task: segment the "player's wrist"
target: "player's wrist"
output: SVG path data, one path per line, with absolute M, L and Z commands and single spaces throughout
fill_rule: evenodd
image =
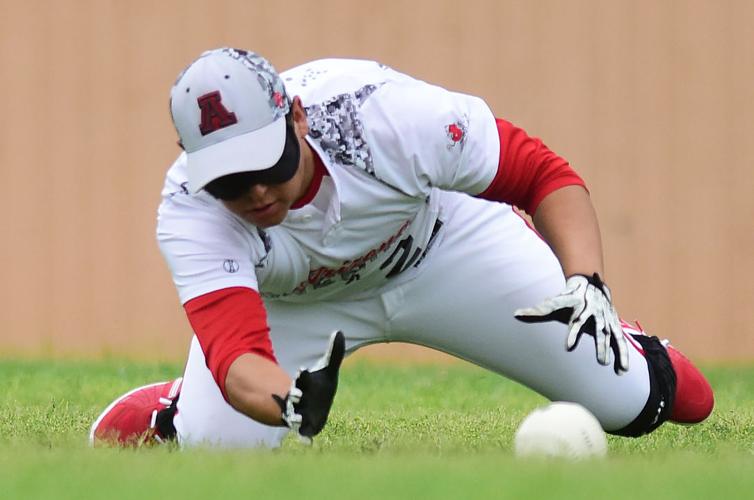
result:
M 607 297 L 608 301 L 612 303 L 612 297 L 611 292 L 607 284 L 603 280 L 599 272 L 594 272 L 589 274 L 576 273 L 568 276 L 566 281 L 567 285 L 572 284 L 577 281 L 585 283 L 598 289 Z

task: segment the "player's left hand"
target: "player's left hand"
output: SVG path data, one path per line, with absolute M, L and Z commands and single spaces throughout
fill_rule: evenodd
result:
M 569 328 L 566 344 L 566 348 L 569 352 L 575 349 L 582 335 L 586 333 L 594 337 L 598 362 L 603 365 L 609 365 L 609 350 L 612 350 L 614 357 L 614 371 L 619 375 L 628 371 L 628 346 L 616 311 L 613 306 L 609 289 L 596 272 L 593 276 L 573 275 L 567 279 L 565 290 L 557 296 L 547 299 L 535 307 L 515 310 L 514 315 L 518 320 L 529 323 L 556 321 L 566 324 Z

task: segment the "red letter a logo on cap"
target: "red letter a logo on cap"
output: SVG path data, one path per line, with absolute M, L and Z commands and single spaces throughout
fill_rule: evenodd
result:
M 222 103 L 222 99 L 219 91 L 215 91 L 202 96 L 197 99 L 198 104 L 201 110 L 201 118 L 200 131 L 203 136 L 222 128 L 237 123 L 237 119 L 234 113 L 228 111 Z

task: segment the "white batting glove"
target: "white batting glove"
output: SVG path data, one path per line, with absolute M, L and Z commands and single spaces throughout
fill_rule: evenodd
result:
M 596 272 L 593 276 L 575 275 L 568 278 L 566 282 L 566 289 L 557 296 L 547 299 L 535 307 L 515 310 L 514 315 L 520 321 L 531 323 L 558 321 L 568 325 L 569 329 L 565 347 L 569 352 L 575 349 L 582 335 L 586 333 L 594 337 L 598 362 L 603 365 L 610 364 L 609 353 L 611 349 L 614 356 L 614 371 L 619 375 L 628 371 L 628 346 L 616 311 L 613 306 L 609 289 Z

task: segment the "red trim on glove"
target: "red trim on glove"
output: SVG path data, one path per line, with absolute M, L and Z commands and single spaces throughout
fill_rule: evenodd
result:
M 232 287 L 211 292 L 188 301 L 184 306 L 190 323 L 198 339 L 205 356 L 205 361 L 224 398 L 228 400 L 225 388 L 226 376 L 231 365 L 241 354 L 252 353 L 276 362 L 269 335 L 265 308 L 259 293 L 247 287 Z
M 566 161 L 548 149 L 540 139 L 531 137 L 522 129 L 504 120 L 496 119 L 500 142 L 500 156 L 497 174 L 488 188 L 477 196 L 484 199 L 512 204 L 533 215 L 541 201 L 550 193 L 560 188 L 570 185 L 579 185 L 585 188 L 585 183 Z

